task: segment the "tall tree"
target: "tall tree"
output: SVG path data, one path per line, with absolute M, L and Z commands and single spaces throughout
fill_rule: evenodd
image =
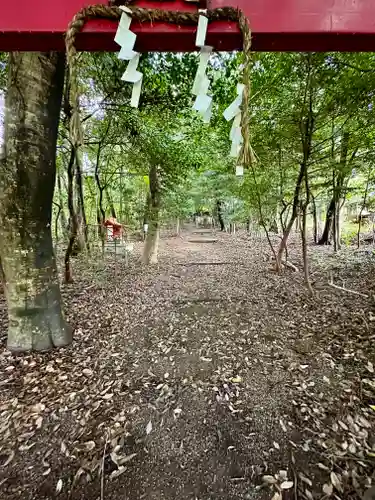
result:
M 8 348 L 13 351 L 46 350 L 56 346 L 65 346 L 72 341 L 71 331 L 64 319 L 56 263 L 53 250 L 51 229 L 52 205 L 56 167 L 55 162 L 58 125 L 63 88 L 65 60 L 62 53 L 20 53 L 10 54 L 5 116 L 5 136 L 0 158 L 0 253 L 4 287 L 7 301 L 9 321 L 8 334 Z

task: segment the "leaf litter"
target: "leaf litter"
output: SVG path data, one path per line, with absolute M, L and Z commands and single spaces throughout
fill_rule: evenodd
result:
M 187 243 L 188 233 L 181 238 L 163 237 L 159 265 L 145 269 L 134 256 L 127 266 L 122 260 L 91 258 L 76 261 L 77 283 L 61 288 L 69 321 L 76 326 L 74 346 L 52 352 L 13 356 L 3 347 L 0 356 L 0 381 L 2 392 L 0 407 L 0 490 L 6 499 L 63 498 L 92 500 L 100 497 L 102 474 L 106 500 L 124 497 L 169 499 L 211 498 L 227 500 L 267 498 L 371 498 L 374 487 L 375 433 L 374 326 L 372 301 L 328 287 L 327 273 L 334 272 L 336 282 L 374 296 L 372 259 L 343 252 L 334 257 L 329 249 L 311 248 L 311 266 L 317 298 L 313 300 L 306 295 L 301 274 L 287 271 L 276 277 L 267 258 L 269 251 L 263 238 L 252 238 L 241 232 L 236 235 L 218 234 L 216 245 Z M 302 269 L 297 242 L 290 242 L 291 259 Z M 4 300 L 2 296 L 0 319 L 5 330 Z

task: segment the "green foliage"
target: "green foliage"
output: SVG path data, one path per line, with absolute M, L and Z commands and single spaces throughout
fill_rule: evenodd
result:
M 375 180 L 373 175 L 375 131 L 373 109 L 374 54 L 290 53 L 255 53 L 252 76 L 251 117 L 251 141 L 258 160 L 253 169 L 240 180 L 234 175 L 235 163 L 229 156 L 229 132 L 231 125 L 223 119 L 222 113 L 236 95 L 241 54 L 219 54 L 212 57 L 208 71 L 214 102 L 213 116 L 210 125 L 205 125 L 192 109 L 191 89 L 198 61 L 197 54 L 150 54 L 141 56 L 141 67 L 144 77 L 140 108 L 136 111 L 128 106 L 132 86 L 121 81 L 124 65 L 115 54 L 85 54 L 81 55 L 80 82 L 83 95 L 81 102 L 86 143 L 85 148 L 86 167 L 97 170 L 101 184 L 106 187 L 121 217 L 136 225 L 142 221 L 147 191 L 147 176 L 151 165 L 157 166 L 163 192 L 162 209 L 164 219 L 187 216 L 199 210 L 215 212 L 218 200 L 222 202 L 224 215 L 227 221 L 245 222 L 248 218 L 259 220 L 259 207 L 266 222 L 277 220 L 282 210 L 286 216 L 290 210 L 300 166 L 306 156 L 306 119 L 310 116 L 312 124 L 307 163 L 310 194 L 319 206 L 327 206 L 339 180 L 341 184 L 340 198 L 343 202 L 357 196 L 362 202 L 366 185 L 369 194 L 366 199 L 367 206 L 374 205 Z M 64 171 L 69 153 L 65 124 L 61 126 L 59 155 L 66 158 L 58 166 Z M 94 178 L 86 178 L 86 202 L 92 207 L 96 199 Z M 343 137 L 347 137 L 347 146 L 343 149 Z M 109 203 L 104 200 L 105 210 Z
M 7 77 L 7 70 L 8 54 L 6 53 L 0 53 L 0 91 L 4 90 L 6 89 Z

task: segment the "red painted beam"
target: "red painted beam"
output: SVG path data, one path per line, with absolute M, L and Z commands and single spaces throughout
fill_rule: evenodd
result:
M 250 20 L 253 33 L 253 50 L 271 51 L 289 50 L 300 51 L 307 50 L 320 51 L 331 50 L 354 51 L 375 51 L 375 0 L 207 0 L 210 8 L 229 6 L 242 8 Z M 77 11 L 96 1 L 80 0 L 2 0 L 0 15 L 0 51 L 23 50 L 45 51 L 54 50 L 64 50 L 64 33 L 71 19 Z M 134 22 L 131 26 L 139 36 L 136 49 L 140 51 L 194 51 L 195 27 L 179 27 L 158 23 L 151 25 L 145 23 L 141 25 Z M 98 21 L 89 21 L 77 41 L 77 45 L 80 50 L 101 51 L 115 51 L 119 48 L 113 41 L 117 23 Z M 241 39 L 237 26 L 231 23 L 222 22 L 210 24 L 207 42 L 219 50 L 232 50 L 241 48 Z M 138 0 L 135 5 L 150 8 L 155 7 L 170 10 L 196 10 L 196 5 L 180 0 L 172 0 L 167 2 Z

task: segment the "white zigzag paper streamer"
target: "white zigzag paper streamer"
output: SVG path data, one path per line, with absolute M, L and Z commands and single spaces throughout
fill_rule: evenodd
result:
M 121 60 L 129 61 L 127 68 L 121 78 L 121 80 L 128 82 L 133 83 L 133 86 L 130 106 L 137 108 L 138 107 L 142 88 L 143 74 L 137 70 L 139 64 L 140 54 L 134 50 L 136 39 L 136 34 L 129 30 L 132 21 L 130 8 L 125 7 L 119 7 L 123 10 L 114 41 L 121 47 L 118 57 Z
M 237 96 L 235 100 L 227 107 L 223 114 L 224 118 L 228 121 L 233 120 L 232 127 L 230 133 L 230 138 L 232 142 L 230 154 L 231 157 L 238 158 L 243 143 L 243 139 L 241 125 L 241 119 L 242 115 L 241 110 L 241 106 L 243 98 L 244 84 L 237 84 Z M 243 166 L 236 166 L 236 176 L 242 176 L 244 171 Z
M 193 86 L 192 92 L 196 97 L 193 107 L 193 109 L 199 112 L 202 116 L 205 123 L 209 123 L 212 115 L 212 97 L 208 95 L 208 91 L 210 83 L 208 78 L 206 75 L 206 71 L 209 59 L 213 48 L 205 45 L 208 23 L 208 18 L 203 14 L 203 10 L 199 17 L 196 39 L 196 44 L 200 49 L 199 63 Z
M 236 166 L 236 176 L 241 177 L 242 177 L 244 173 L 244 169 L 243 166 Z

